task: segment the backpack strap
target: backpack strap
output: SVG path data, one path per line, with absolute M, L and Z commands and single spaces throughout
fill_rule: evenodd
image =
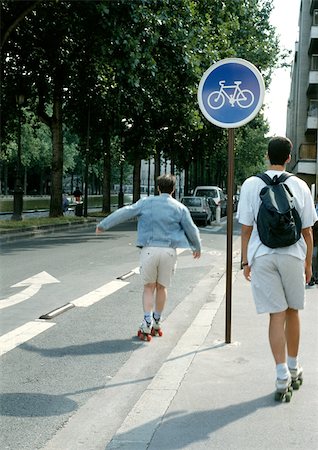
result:
M 273 179 L 268 175 L 265 173 L 261 173 L 254 175 L 257 177 L 263 180 L 266 184 L 267 185 L 273 185 L 285 182 L 290 176 L 293 176 L 293 174 L 287 172 L 283 172 L 279 177 L 275 176 Z
M 272 185 L 273 183 L 273 181 L 271 177 L 265 173 L 258 173 L 260 174 L 256 174 L 255 177 L 257 177 L 263 180 L 264 181 L 266 185 Z

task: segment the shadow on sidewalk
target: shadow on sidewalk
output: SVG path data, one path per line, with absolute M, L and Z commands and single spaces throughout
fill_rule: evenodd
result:
M 263 408 L 274 408 L 282 404 L 273 402 L 273 395 L 271 394 L 253 400 L 213 410 L 188 413 L 183 411 L 166 414 L 162 421 L 160 416 L 156 420 L 145 423 L 139 427 L 133 429 L 126 433 L 118 434 L 115 436 L 115 440 L 106 446 L 105 450 L 109 448 L 117 448 L 116 443 L 138 443 L 138 437 L 147 436 L 151 429 L 156 430 L 147 448 L 166 449 L 173 450 L 187 448 L 188 445 L 201 441 L 209 441 L 213 433 L 222 428 L 245 417 L 250 415 Z M 146 445 L 143 440 L 141 448 Z

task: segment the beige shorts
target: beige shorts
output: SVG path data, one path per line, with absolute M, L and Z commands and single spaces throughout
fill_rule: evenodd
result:
M 305 300 L 305 285 L 304 262 L 298 258 L 289 255 L 277 254 L 270 254 L 255 258 L 251 270 L 251 283 L 253 295 L 257 313 L 273 313 L 285 311 L 288 308 L 299 310 L 304 308 Z
M 176 249 L 163 247 L 142 247 L 140 255 L 140 273 L 144 284 L 154 283 L 157 282 L 166 287 L 170 285 L 172 276 L 176 269 L 177 257 Z

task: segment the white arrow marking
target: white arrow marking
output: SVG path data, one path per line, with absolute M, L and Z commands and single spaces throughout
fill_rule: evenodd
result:
M 60 283 L 57 279 L 47 273 L 47 272 L 43 271 L 43 272 L 37 274 L 31 277 L 13 285 L 10 287 L 15 287 L 28 286 L 24 290 L 17 294 L 15 294 L 7 298 L 0 300 L 0 309 L 2 309 L 19 303 L 32 297 L 41 289 L 42 285 L 56 283 Z

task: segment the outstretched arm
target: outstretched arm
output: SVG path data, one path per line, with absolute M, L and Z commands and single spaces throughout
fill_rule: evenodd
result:
M 139 201 L 133 204 L 119 209 L 114 212 L 105 218 L 97 225 L 96 230 L 96 234 L 100 234 L 104 231 L 109 229 L 119 224 L 138 216 L 140 213 L 142 202 L 140 199 Z

